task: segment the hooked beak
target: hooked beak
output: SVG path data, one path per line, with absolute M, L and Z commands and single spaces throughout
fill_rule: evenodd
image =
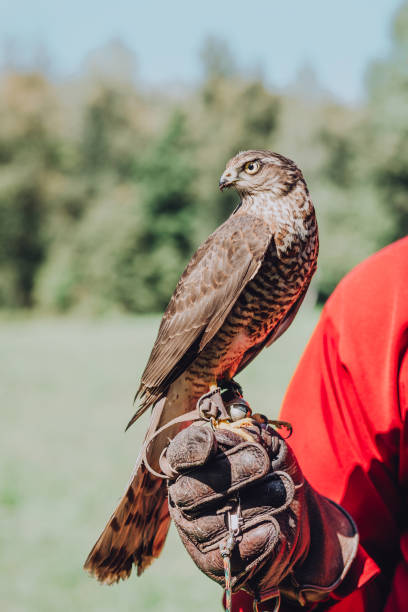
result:
M 238 179 L 239 178 L 235 176 L 230 172 L 232 171 L 224 172 L 220 179 L 219 183 L 219 187 L 221 191 L 232 186 Z

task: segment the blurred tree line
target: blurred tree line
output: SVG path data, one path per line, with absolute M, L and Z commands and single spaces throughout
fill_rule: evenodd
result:
M 269 90 L 260 74 L 242 74 L 222 40 L 208 39 L 201 53 L 203 75 L 200 83 L 190 92 L 147 91 L 134 79 L 134 57 L 118 41 L 91 56 L 81 77 L 59 85 L 42 70 L 21 71 L 5 65 L 0 76 L 0 307 L 65 311 L 81 308 L 95 313 L 114 308 L 135 312 L 163 310 L 181 272 L 195 248 L 232 210 L 238 197 L 232 192 L 220 194 L 216 185 L 228 158 L 245 148 L 269 148 L 294 159 L 303 170 L 317 208 L 321 239 L 321 254 L 316 286 L 319 298 L 324 301 L 339 280 L 354 264 L 385 244 L 408 233 L 408 63 L 408 1 L 394 19 L 390 56 L 370 66 L 365 102 L 354 108 L 335 101 L 319 87 L 311 70 L 306 66 L 293 86 L 283 93 Z

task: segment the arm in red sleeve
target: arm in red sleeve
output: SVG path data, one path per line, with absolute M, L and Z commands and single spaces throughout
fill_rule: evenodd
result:
M 408 238 L 385 249 L 359 266 L 342 281 L 324 309 L 320 320 L 288 389 L 280 418 L 292 422 L 294 433 L 290 441 L 304 474 L 315 489 L 343 506 L 356 521 L 360 535 L 360 551 L 344 587 L 355 591 L 334 607 L 337 611 L 373 610 L 385 599 L 400 556 L 401 527 L 406 513 L 407 441 L 401 442 L 406 428 L 406 406 L 400 406 L 400 376 L 408 341 Z M 408 601 L 408 584 L 405 582 L 405 601 Z M 377 606 L 367 601 L 374 594 Z M 395 612 L 404 608 L 391 608 Z
M 408 462 L 408 237 L 384 249 L 355 268 L 340 284 L 324 308 L 320 321 L 295 372 L 284 401 L 280 418 L 292 422 L 294 433 L 289 441 L 307 479 L 317 491 L 338 503 L 348 511 L 358 526 L 360 537 L 359 553 L 343 584 L 326 603 L 319 604 L 318 610 L 334 609 L 338 612 L 404 612 L 408 598 L 408 521 L 407 516 Z M 243 592 L 234 595 L 234 612 L 249 612 L 253 604 Z M 291 610 L 283 601 L 280 610 Z

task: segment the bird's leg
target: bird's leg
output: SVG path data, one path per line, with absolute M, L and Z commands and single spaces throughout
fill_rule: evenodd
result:
M 219 385 L 222 389 L 230 392 L 235 395 L 243 396 L 243 391 L 241 385 L 237 382 L 231 377 L 226 376 L 219 381 Z
M 244 429 L 251 426 L 255 422 L 251 418 L 251 411 L 249 406 L 243 399 L 241 395 L 237 396 L 236 390 L 232 395 L 236 398 L 235 406 L 233 397 L 227 404 L 233 415 L 229 414 L 223 400 L 220 387 L 215 384 L 210 384 L 210 390 L 199 399 L 197 404 L 200 415 L 205 419 L 210 421 L 213 428 L 226 429 L 234 432 L 247 441 L 253 441 L 253 435 Z M 234 389 L 238 386 L 241 391 L 241 387 L 232 381 Z M 242 417 L 239 416 L 242 411 Z
M 257 422 L 261 424 L 267 424 L 272 425 L 275 429 L 280 429 L 284 428 L 289 432 L 285 438 L 285 439 L 291 437 L 293 430 L 292 426 L 289 422 L 281 420 L 275 420 L 269 419 L 264 415 L 259 413 L 253 414 L 253 419 Z
M 268 424 L 278 430 L 285 429 L 287 430 L 287 434 L 284 439 L 289 438 L 292 434 L 293 430 L 292 426 L 289 422 L 281 420 L 275 420 L 269 419 L 264 415 L 258 413 L 254 415 L 251 414 L 251 411 L 248 404 L 248 413 L 237 419 L 231 418 L 228 422 L 220 421 L 216 425 L 232 430 L 241 435 L 243 434 L 242 428 L 251 425 L 254 420 L 260 423 Z M 229 396 L 240 396 L 243 400 L 243 393 L 241 385 L 228 376 L 219 381 L 220 387 L 228 393 L 222 395 L 224 400 Z M 247 440 L 247 434 L 243 435 Z
M 242 396 L 242 387 L 230 377 L 219 380 L 219 388 L 223 388 L 223 394 L 220 396 L 227 412 L 227 418 L 220 416 L 211 419 L 213 429 L 226 429 L 232 431 L 237 434 L 245 440 L 249 441 L 253 441 L 253 436 L 244 428 L 249 427 L 253 424 L 251 417 L 251 410 L 249 406 Z

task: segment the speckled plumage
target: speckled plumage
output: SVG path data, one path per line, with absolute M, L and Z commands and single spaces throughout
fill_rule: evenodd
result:
M 138 393 L 142 398 L 142 403 L 131 423 L 149 407 L 155 405 L 148 435 L 175 417 L 192 409 L 201 395 L 208 391 L 210 384 L 231 378 L 251 361 L 264 346 L 268 346 L 288 328 L 300 305 L 316 268 L 318 248 L 318 233 L 314 210 L 302 173 L 293 162 L 280 155 L 266 151 L 245 151 L 230 160 L 222 177 L 222 186 L 235 186 L 241 197 L 241 203 L 234 213 L 218 228 L 196 252 L 182 275 L 163 317 L 158 335 L 143 375 Z M 101 581 L 111 583 L 128 576 L 134 562 L 140 574 L 161 551 L 169 524 L 165 484 L 148 473 L 139 459 L 127 491 L 104 531 L 88 557 L 85 567 Z M 161 451 L 169 436 L 173 437 L 181 426 L 177 425 L 158 436 L 149 450 L 149 461 L 156 466 Z M 245 168 L 251 162 L 260 169 L 251 175 Z

